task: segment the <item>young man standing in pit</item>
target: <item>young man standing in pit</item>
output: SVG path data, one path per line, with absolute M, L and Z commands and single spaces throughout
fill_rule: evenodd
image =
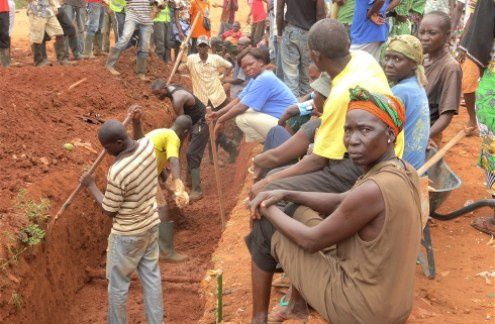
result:
M 191 179 L 191 192 L 189 196 L 191 202 L 196 201 L 202 198 L 200 168 L 205 148 L 209 140 L 209 130 L 205 120 L 206 107 L 199 99 L 190 92 L 179 85 L 174 84 L 167 86 L 162 79 L 158 79 L 152 82 L 151 88 L 154 95 L 161 100 L 170 99 L 175 112 L 177 116 L 186 115 L 192 119 L 192 128 L 190 140 L 186 153 L 187 157 L 188 169 Z
M 228 105 L 228 100 L 222 84 L 221 68 L 223 71 L 223 76 L 229 76 L 233 66 L 230 62 L 218 55 L 209 53 L 210 47 L 209 39 L 205 36 L 200 36 L 197 40 L 197 54 L 192 54 L 184 58 L 185 61 L 179 66 L 179 71 L 189 71 L 192 83 L 194 95 L 207 107 L 211 107 L 213 111 L 217 111 Z M 222 133 L 217 139 L 217 143 L 230 155 L 230 160 L 233 161 L 237 155 L 236 145 Z
M 177 118 L 171 128 L 159 128 L 151 131 L 144 136 L 141 124 L 141 116 L 142 110 L 140 106 L 134 105 L 129 108 L 129 113 L 132 117 L 134 139 L 138 140 L 144 137 L 150 139 L 154 146 L 157 163 L 157 173 L 160 185 L 158 188 L 157 201 L 158 206 L 157 210 L 161 221 L 159 229 L 159 239 L 160 259 L 170 262 L 182 262 L 188 257 L 175 251 L 173 242 L 174 222 L 169 220 L 167 204 L 162 187 L 167 187 L 174 195 L 176 204 L 180 209 L 189 203 L 189 197 L 180 178 L 180 167 L 179 154 L 181 142 L 185 136 L 189 133 L 192 126 L 191 117 L 183 115 Z M 167 181 L 170 172 L 173 183 L 173 188 L 168 188 Z
M 107 180 L 107 187 L 104 195 L 97 187 L 93 176 L 86 174 L 81 177 L 80 181 L 82 185 L 86 187 L 106 215 L 112 218 L 113 224 L 108 240 L 106 271 L 108 282 L 108 323 L 126 323 L 127 318 L 126 309 L 127 299 L 132 273 L 137 270 L 144 292 L 144 301 L 148 323 L 159 324 L 163 323 L 163 306 L 161 277 L 158 260 L 159 256 L 158 236 L 160 220 L 157 210 L 156 198 L 158 186 L 158 182 L 156 174 L 157 162 L 152 141 L 148 138 L 143 138 L 137 141 L 130 139 L 123 124 L 115 120 L 109 120 L 102 125 L 98 132 L 98 139 L 108 154 L 115 156 L 115 161 L 108 171 Z

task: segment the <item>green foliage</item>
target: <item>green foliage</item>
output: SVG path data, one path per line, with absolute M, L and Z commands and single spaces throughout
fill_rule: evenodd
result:
M 15 307 L 17 311 L 21 309 L 23 301 L 22 300 L 22 296 L 18 293 L 15 291 L 13 291 L 9 302 L 11 305 L 15 306 Z
M 21 9 L 26 7 L 28 3 L 28 0 L 14 0 L 16 6 L 16 10 Z
M 38 244 L 42 241 L 46 234 L 44 230 L 40 228 L 38 224 L 31 224 L 21 230 L 20 234 L 20 238 L 21 242 L 29 246 L 33 246 Z
M 25 214 L 30 223 L 34 223 L 40 225 L 46 223 L 46 222 L 50 216 L 49 214 L 50 206 L 51 205 L 50 200 L 42 198 L 38 202 L 31 200 L 26 197 L 26 190 L 23 188 L 21 188 L 17 196 L 16 201 L 16 208 Z

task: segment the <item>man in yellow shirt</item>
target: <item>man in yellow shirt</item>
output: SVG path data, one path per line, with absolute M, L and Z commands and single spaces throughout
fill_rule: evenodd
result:
M 322 119 L 322 123 L 316 135 L 313 153 L 290 167 L 274 174 L 270 174 L 264 179 L 256 183 L 252 188 L 251 192 L 253 196 L 261 191 L 277 189 L 287 189 L 305 191 L 333 192 L 338 193 L 347 191 L 353 186 L 358 177 L 362 174 L 362 170 L 353 164 L 347 156 L 343 140 L 344 136 L 344 125 L 350 97 L 349 89 L 359 86 L 371 92 L 387 95 L 392 95 L 386 76 L 377 61 L 369 54 L 361 51 L 349 52 L 350 42 L 344 26 L 335 19 L 323 19 L 313 25 L 308 36 L 308 42 L 311 58 L 320 71 L 328 73 L 331 78 L 331 91 L 325 103 Z M 401 158 L 404 145 L 404 137 L 401 131 L 396 141 L 396 154 Z
M 154 150 L 156 158 L 157 170 L 160 185 L 157 194 L 157 210 L 161 221 L 159 229 L 159 239 L 160 259 L 170 262 L 181 262 L 187 259 L 187 256 L 177 253 L 174 248 L 173 241 L 174 222 L 169 220 L 167 205 L 161 187 L 165 186 L 169 191 L 173 191 L 176 204 L 180 208 L 188 204 L 189 198 L 183 183 L 180 178 L 180 169 L 179 152 L 182 139 L 189 133 L 192 126 L 192 121 L 190 117 L 186 115 L 182 115 L 176 118 L 171 128 L 162 128 L 156 129 L 144 135 L 141 125 L 141 107 L 134 105 L 130 107 L 129 111 L 132 116 L 134 140 L 144 137 L 150 139 L 154 146 Z M 173 184 L 173 188 L 167 187 L 166 182 L 168 177 L 169 169 L 172 176 Z

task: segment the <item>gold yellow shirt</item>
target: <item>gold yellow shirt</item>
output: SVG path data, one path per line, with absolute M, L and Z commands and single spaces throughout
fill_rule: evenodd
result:
M 331 91 L 325 103 L 322 117 L 322 123 L 315 137 L 314 149 L 314 153 L 327 159 L 342 160 L 347 150 L 344 145 L 344 128 L 347 110 L 350 99 L 349 89 L 353 88 L 358 85 L 371 92 L 379 93 L 387 95 L 392 95 L 392 93 L 383 70 L 375 59 L 368 53 L 361 51 L 356 51 L 351 54 L 352 58 L 343 71 L 334 78 L 331 82 Z M 395 149 L 397 156 L 401 157 L 404 149 L 404 135 L 401 131 L 396 141 L 396 145 Z
M 232 64 L 228 61 L 216 54 L 209 54 L 205 63 L 200 59 L 199 54 L 193 54 L 188 56 L 186 64 L 191 77 L 194 95 L 207 107 L 209 99 L 214 107 L 215 108 L 221 105 L 227 98 L 226 94 L 222 85 L 220 75 L 220 69 L 223 68 L 228 69 L 232 68 Z
M 157 173 L 159 174 L 166 168 L 168 164 L 168 160 L 173 157 L 179 158 L 180 140 L 175 131 L 165 128 L 159 128 L 147 133 L 145 137 L 150 139 L 154 146 L 156 158 L 157 166 Z

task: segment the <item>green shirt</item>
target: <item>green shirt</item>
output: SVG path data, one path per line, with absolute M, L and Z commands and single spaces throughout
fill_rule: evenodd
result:
M 113 11 L 118 13 L 123 12 L 124 9 L 126 5 L 126 1 L 124 0 L 110 0 L 109 8 Z
M 170 9 L 169 6 L 167 6 L 162 10 L 160 12 L 153 21 L 153 22 L 157 22 L 170 23 L 171 21 L 170 13 Z
M 343 24 L 350 25 L 352 25 L 353 18 L 354 14 L 355 0 L 346 0 L 344 4 L 345 5 L 339 6 L 338 17 L 337 15 L 337 20 Z
M 411 11 L 422 15 L 424 12 L 426 1 L 427 0 L 414 0 L 412 6 Z

